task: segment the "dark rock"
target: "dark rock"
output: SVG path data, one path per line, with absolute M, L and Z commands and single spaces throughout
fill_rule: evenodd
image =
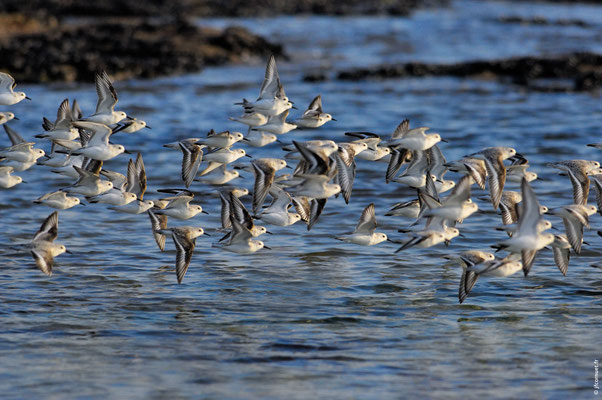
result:
M 97 71 L 104 69 L 117 78 L 137 77 L 148 78 L 163 75 L 197 72 L 207 65 L 242 62 L 253 56 L 266 58 L 271 54 L 283 56 L 282 46 L 267 41 L 243 28 L 234 27 L 223 30 L 200 28 L 181 20 L 169 23 L 128 18 L 124 20 L 113 20 L 95 23 L 80 21 L 79 25 L 38 32 L 5 36 L 0 41 L 0 69 L 9 71 L 20 82 L 68 81 L 92 81 Z
M 581 20 L 571 19 L 564 19 L 550 20 L 543 17 L 538 17 L 526 18 L 518 16 L 508 16 L 506 17 L 499 17 L 496 21 L 503 23 L 519 24 L 524 25 L 560 26 L 566 26 L 591 27 L 592 25 L 586 22 Z
M 445 76 L 468 77 L 496 77 L 502 79 L 509 79 L 515 84 L 539 90 L 544 89 L 542 82 L 547 81 L 551 83 L 554 91 L 564 86 L 568 90 L 592 90 L 600 87 L 602 83 L 602 55 L 582 52 L 548 58 L 531 56 L 501 60 L 464 62 L 455 64 L 430 64 L 417 62 L 402 64 L 384 65 L 368 68 L 360 68 L 337 72 L 337 78 L 341 80 L 351 80 L 397 78 L 412 76 Z M 557 85 L 553 82 L 560 79 L 573 81 L 571 86 Z
M 406 15 L 418 7 L 423 7 L 447 5 L 450 0 L 373 0 L 369 1 L 361 0 L 334 1 L 328 0 L 231 0 L 227 1 L 219 0 L 149 0 L 145 1 L 133 0 L 23 0 L 2 0 L 2 8 L 4 12 L 21 13 L 40 15 L 67 16 L 154 16 L 164 15 L 197 16 L 201 17 L 206 16 L 272 16 L 276 14 L 317 14 L 340 15 L 359 14 L 357 15 L 376 14 Z

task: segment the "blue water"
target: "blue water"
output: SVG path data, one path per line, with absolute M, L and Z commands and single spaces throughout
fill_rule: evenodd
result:
M 200 238 L 183 285 L 176 284 L 173 243 L 168 239 L 165 254 L 156 249 L 147 215 L 117 214 L 98 204 L 59 212 L 59 238 L 75 255 L 61 255 L 50 280 L 35 268 L 32 258 L 9 247 L 28 241 L 51 210 L 31 203 L 36 197 L 72 183 L 40 166 L 19 174 L 28 182 L 0 193 L 0 215 L 3 220 L 0 279 L 0 391 L 2 398 L 418 398 L 592 398 L 595 360 L 600 358 L 602 281 L 600 269 L 590 266 L 602 258 L 601 217 L 595 214 L 581 256 L 572 255 L 567 278 L 555 267 L 550 249 L 541 252 L 528 279 L 519 274 L 505 279 L 480 279 L 463 306 L 456 300 L 460 270 L 440 257 L 469 249 L 485 249 L 505 236 L 491 228 L 502 223 L 489 204 L 477 198 L 486 194 L 474 187 L 473 198 L 482 210 L 458 226 L 465 238 L 456 238 L 451 245 L 393 253 L 397 246 L 388 243 L 368 248 L 339 243 L 333 236 L 353 229 L 362 208 L 374 201 L 380 230 L 397 240 L 404 237 L 396 231 L 411 221 L 383 215 L 393 203 L 413 198 L 412 190 L 383 182 L 386 164 L 360 161 L 350 205 L 330 199 L 321 218 L 309 233 L 303 225 L 269 228 L 275 235 L 262 238 L 271 249 L 248 256 L 222 253 L 211 247 L 218 237 L 219 204 L 214 187 L 193 183 L 197 202 L 210 212 L 185 223 L 202 225 L 213 236 Z M 602 52 L 602 6 L 457 1 L 448 9 L 419 11 L 411 17 L 281 17 L 270 19 L 202 20 L 217 27 L 235 23 L 284 43 L 292 61 L 277 63 L 288 95 L 301 108 L 320 92 L 325 110 L 339 120 L 314 131 L 294 131 L 282 137 L 283 141 L 329 138 L 342 141 L 347 130 L 370 130 L 387 135 L 405 117 L 415 126 L 427 125 L 450 141 L 440 147 L 449 161 L 491 145 L 513 146 L 530 160 L 531 167 L 542 179 L 532 184 L 542 203 L 550 207 L 571 203 L 569 180 L 544 165 L 548 162 L 573 158 L 600 159 L 600 151 L 584 145 L 601 139 L 602 111 L 600 93 L 541 93 L 486 79 L 418 78 L 377 81 L 305 83 L 300 79 L 305 73 L 408 60 L 443 62 L 584 50 Z M 148 171 L 149 199 L 157 198 L 156 189 L 179 187 L 179 153 L 160 147 L 165 143 L 215 130 L 243 128 L 227 119 L 240 113 L 235 101 L 256 96 L 263 74 L 264 60 L 249 60 L 248 65 L 212 68 L 196 74 L 145 81 L 116 81 L 120 109 L 147 121 L 153 129 L 112 138 L 132 152 L 141 151 Z M 87 114 L 96 103 L 93 83 L 86 84 L 19 85 L 33 100 L 10 108 L 21 119 L 10 124 L 27 139 L 40 132 L 41 116 L 53 117 L 62 98 L 77 98 Z M 498 15 L 586 20 L 592 27 L 505 25 L 496 21 Z M 255 157 L 283 155 L 277 145 L 259 149 L 244 147 Z M 125 172 L 127 154 L 105 163 L 108 169 Z M 245 172 L 234 184 L 252 189 L 252 176 Z M 553 224 L 562 229 L 562 221 L 549 216 Z

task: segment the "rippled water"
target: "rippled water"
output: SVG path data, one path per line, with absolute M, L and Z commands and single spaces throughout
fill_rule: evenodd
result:
M 170 239 L 165 254 L 156 249 L 147 215 L 117 214 L 98 204 L 60 212 L 59 240 L 76 254 L 60 256 L 51 280 L 36 269 L 30 256 L 11 249 L 9 245 L 28 241 L 51 210 L 30 202 L 44 193 L 71 183 L 39 166 L 21 174 L 28 183 L 0 193 L 0 215 L 3 221 L 0 280 L 0 392 L 3 398 L 289 398 L 512 397 L 516 398 L 591 397 L 593 390 L 595 358 L 600 358 L 602 279 L 592 263 L 600 261 L 602 245 L 595 231 L 602 228 L 599 215 L 594 216 L 582 255 L 572 257 L 567 278 L 555 267 L 550 250 L 541 251 L 529 278 L 480 279 L 463 306 L 457 303 L 459 269 L 445 264 L 440 256 L 474 248 L 485 249 L 505 236 L 490 229 L 502 223 L 489 204 L 476 199 L 486 193 L 474 188 L 473 196 L 482 210 L 459 227 L 466 238 L 456 238 L 450 246 L 393 253 L 397 246 L 388 243 L 368 248 L 339 243 L 332 236 L 353 229 L 362 208 L 375 201 L 380 229 L 398 240 L 403 237 L 395 230 L 411 221 L 382 216 L 393 203 L 413 197 L 412 190 L 384 182 L 385 163 L 360 162 L 351 202 L 347 207 L 341 199 L 329 201 L 322 217 L 310 233 L 301 223 L 288 228 L 269 227 L 275 234 L 264 239 L 272 249 L 247 256 L 220 253 L 210 246 L 218 236 L 200 238 L 183 285 L 177 285 L 173 266 L 175 255 Z M 582 50 L 602 51 L 600 7 L 517 3 L 460 1 L 448 9 L 420 11 L 410 18 L 376 17 L 290 17 L 234 21 L 286 44 L 293 61 L 278 64 L 288 94 L 301 108 L 321 92 L 325 110 L 339 119 L 318 130 L 293 132 L 281 138 L 285 141 L 325 137 L 343 141 L 346 130 L 369 130 L 387 134 L 404 118 L 410 118 L 413 126 L 429 125 L 451 142 L 440 145 L 448 161 L 490 145 L 512 146 L 531 160 L 531 169 L 543 178 L 533 184 L 541 202 L 551 207 L 571 203 L 570 183 L 545 166 L 546 162 L 574 158 L 600 159 L 599 151 L 584 144 L 601 140 L 602 110 L 599 93 L 540 93 L 493 81 L 429 78 L 376 81 L 304 83 L 300 77 L 310 69 L 354 66 L 404 60 L 451 61 Z M 159 188 L 179 187 L 179 153 L 160 147 L 164 143 L 215 129 L 241 129 L 226 118 L 240 113 L 233 101 L 256 96 L 265 66 L 257 64 L 210 69 L 198 74 L 147 81 L 116 82 L 120 109 L 147 121 L 154 129 L 113 139 L 145 157 L 151 200 Z M 77 98 L 86 113 L 96 105 L 92 83 L 85 85 L 20 85 L 34 100 L 11 108 L 22 119 L 10 125 L 28 138 L 40 132 L 41 116 L 52 116 L 63 97 Z M 219 203 L 213 187 L 195 183 L 196 199 L 210 214 L 193 219 L 208 230 L 219 227 Z M 496 22 L 498 15 L 580 19 L 594 25 L 587 28 L 568 26 L 526 26 Z M 281 155 L 278 146 L 247 150 L 256 157 Z M 108 169 L 125 171 L 127 155 L 105 163 Z M 235 183 L 251 188 L 253 179 L 249 173 Z M 215 20 L 202 22 L 225 26 L 232 20 Z

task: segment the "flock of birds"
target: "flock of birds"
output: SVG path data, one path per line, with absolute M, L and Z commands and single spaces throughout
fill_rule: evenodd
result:
M 350 141 L 337 143 L 331 140 L 294 141 L 282 147 L 284 158 L 258 158 L 242 165 L 232 163 L 248 155 L 244 149 L 232 147 L 240 142 L 258 148 L 281 141 L 277 138 L 295 129 L 316 129 L 335 118 L 323 111 L 319 94 L 299 118 L 287 123 L 289 110 L 295 107 L 286 95 L 278 74 L 274 57 L 270 57 L 258 98 L 254 101 L 242 100 L 243 114 L 231 119 L 247 126 L 247 133 L 210 131 L 205 137 L 186 138 L 163 146 L 182 153 L 181 180 L 186 189 L 158 189 L 166 196 L 155 200 L 144 200 L 147 184 L 145 168 L 141 153 L 129 160 L 126 175 L 103 168 L 103 163 L 127 152 L 123 146 L 110 141 L 118 133 L 133 133 L 150 126 L 115 109 L 119 97 L 106 71 L 96 75 L 97 106 L 95 113 L 85 117 L 75 99 L 71 106 L 67 98 L 60 104 L 55 122 L 43 118 L 44 133 L 34 137 L 50 142 L 50 154 L 34 147 L 35 143 L 24 139 L 5 123 L 16 118 L 12 112 L 0 112 L 0 121 L 13 145 L 0 150 L 0 188 L 9 189 L 21 183 L 22 179 L 14 174 L 38 164 L 76 181 L 71 185 L 41 196 L 33 202 L 62 211 L 83 203 L 76 195 L 82 196 L 90 203 L 106 203 L 115 212 L 149 215 L 154 238 L 160 250 L 164 251 L 166 238 L 171 237 L 176 249 L 176 272 L 178 284 L 182 282 L 192 258 L 197 237 L 207 233 L 200 226 L 169 226 L 172 219 L 188 220 L 203 212 L 201 205 L 191 204 L 195 194 L 188 189 L 194 180 L 217 186 L 225 185 L 240 176 L 239 169 L 252 172 L 255 178 L 249 210 L 239 198 L 250 194 L 247 189 L 230 187 L 219 190 L 221 205 L 221 229 L 226 233 L 214 246 L 234 253 L 249 254 L 268 247 L 257 237 L 270 231 L 255 222 L 285 227 L 303 220 L 309 231 L 319 219 L 328 199 L 340 196 L 349 204 L 356 172 L 356 158 L 386 164 L 385 181 L 406 185 L 416 190 L 416 199 L 396 204 L 384 215 L 405 217 L 416 221 L 400 231 L 408 235 L 405 240 L 392 240 L 384 233 L 378 232 L 374 202 L 365 207 L 353 232 L 335 237 L 340 241 L 367 246 L 389 241 L 401 245 L 396 252 L 413 247 L 426 248 L 443 243 L 447 245 L 460 234 L 458 226 L 478 210 L 478 205 L 471 200 L 471 187 L 475 184 L 490 193 L 486 200 L 501 213 L 502 225 L 498 229 L 507 232 L 508 238 L 490 247 L 509 253 L 500 259 L 490 252 L 472 250 L 444 257 L 459 263 L 463 269 L 458 300 L 463 303 L 480 276 L 507 277 L 522 270 L 527 277 L 539 250 L 551 246 L 556 266 L 566 275 L 571 251 L 581 253 L 584 227 L 589 227 L 589 217 L 602 209 L 602 170 L 598 161 L 568 160 L 548 164 L 570 178 L 573 190 L 573 204 L 550 210 L 540 204 L 530 184 L 538 175 L 528 170 L 528 160 L 511 147 L 491 147 L 469 154 L 459 160 L 448 162 L 436 144 L 445 141 L 426 127 L 410 128 L 409 120 L 402 121 L 389 137 L 369 132 L 345 132 Z M 55 257 L 69 250 L 54 241 L 58 235 L 58 214 L 56 210 L 48 216 L 27 247 L 40 270 L 50 277 Z M 9 106 L 29 98 L 22 92 L 15 92 L 15 81 L 10 75 L 0 72 L 0 105 Z M 545 213 L 562 218 L 566 234 L 546 233 L 553 225 L 544 218 Z M 590 184 L 593 180 L 598 207 L 587 204 Z M 504 190 L 507 180 L 520 183 L 521 192 Z M 443 179 L 448 170 L 460 174 L 458 181 Z M 292 173 L 278 173 L 285 168 L 292 168 Z M 589 145 L 602 149 L 602 142 Z M 271 204 L 264 206 L 269 195 Z M 287 164 L 296 161 L 294 169 Z

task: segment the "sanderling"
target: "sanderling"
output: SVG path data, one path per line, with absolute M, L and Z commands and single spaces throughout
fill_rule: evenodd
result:
M 19 119 L 15 117 L 14 113 L 10 112 L 0 112 L 0 125 L 4 124 L 11 120 L 15 119 Z
M 196 238 L 204 234 L 206 234 L 203 229 L 199 227 L 184 226 L 180 227 L 161 229 L 157 232 L 162 235 L 171 235 L 176 249 L 176 273 L 178 284 L 181 284 L 189 266 L 196 243 Z
M 285 95 L 283 88 L 280 82 L 274 56 L 272 55 L 268 61 L 263 82 L 261 87 L 259 96 L 255 102 L 250 102 L 244 99 L 242 104 L 246 112 L 259 112 L 268 116 L 278 115 L 287 110 L 293 107 L 292 104 Z
M 296 126 L 300 128 L 317 128 L 323 125 L 329 121 L 337 121 L 329 114 L 323 112 L 322 107 L 321 95 L 317 95 L 312 101 L 304 112 L 301 117 L 293 121 Z
M 447 254 L 441 257 L 447 260 L 452 261 L 458 262 L 462 268 L 468 267 L 470 263 L 475 264 L 479 264 L 486 261 L 491 261 L 495 260 L 495 256 L 493 253 L 476 250 L 468 250 L 457 254 Z
M 589 191 L 590 180 L 587 173 L 600 167 L 600 163 L 596 161 L 580 160 L 569 160 L 567 161 L 556 162 L 547 164 L 548 166 L 565 171 L 567 172 L 570 178 L 573 189 L 573 198 L 575 204 L 586 205 Z
M 360 138 L 352 142 L 359 143 L 365 143 L 368 145 L 367 149 L 360 154 L 358 154 L 358 158 L 370 161 L 380 161 L 385 159 L 385 157 L 391 154 L 391 148 L 383 146 L 379 147 L 379 143 L 381 142 L 381 138 L 377 135 L 372 133 L 366 132 L 345 132 L 345 135 Z
M 161 199 L 169 201 L 165 208 L 159 210 L 155 210 L 154 213 L 158 215 L 164 215 L 181 220 L 189 219 L 204 211 L 200 205 L 190 205 L 190 201 L 192 201 L 194 197 L 193 193 L 189 191 L 180 191 L 179 195 L 169 197 Z M 168 190 L 167 193 L 174 193 Z
M 14 78 L 10 75 L 4 72 L 0 72 L 0 105 L 13 105 L 25 99 L 32 100 L 23 92 L 14 92 L 16 85 Z
M 10 188 L 19 184 L 23 182 L 22 177 L 10 175 L 15 169 L 11 166 L 0 166 L 0 188 Z
M 206 138 L 198 138 L 197 143 L 202 144 L 209 147 L 220 148 L 229 148 L 235 143 L 243 139 L 243 134 L 239 132 L 229 132 L 231 131 L 215 132 L 212 128 L 212 130 L 208 132 Z
M 187 189 L 194 179 L 198 171 L 203 155 L 202 150 L 204 146 L 199 145 L 186 141 L 178 142 L 179 147 L 183 154 L 181 170 L 181 176 Z
M 250 230 L 239 222 L 233 215 L 231 218 L 232 231 L 228 242 L 224 244 L 219 243 L 212 246 L 218 247 L 224 250 L 240 254 L 251 254 L 263 248 L 270 249 L 261 241 L 252 239 L 253 236 Z
M 504 186 L 506 179 L 506 169 L 503 163 L 504 160 L 517 154 L 515 149 L 506 147 L 490 147 L 469 155 L 471 157 L 479 158 L 484 160 L 487 173 L 491 200 L 494 209 L 498 208 Z
M 470 201 L 470 186 L 471 182 L 470 177 L 463 177 L 454 188 L 449 196 L 440 202 L 431 196 L 425 193 L 420 193 L 418 198 L 428 206 L 429 210 L 424 213 L 425 216 L 429 216 L 441 218 L 451 224 L 463 220 L 478 210 L 478 205 Z
M 288 210 L 292 200 L 290 195 L 282 189 L 274 186 L 270 191 L 270 193 L 273 198 L 272 203 L 258 215 L 255 218 L 259 219 L 263 222 L 278 226 L 289 226 L 301 220 L 301 216 L 297 213 L 289 213 Z
M 353 233 L 336 237 L 336 239 L 351 243 L 362 245 L 374 245 L 387 240 L 387 235 L 383 233 L 375 232 L 377 225 L 376 220 L 374 203 L 370 203 L 363 211 Z
M 414 199 L 416 200 L 412 200 L 405 202 L 395 203 L 385 215 L 386 216 L 401 216 L 414 219 L 418 217 L 420 210 L 420 203 L 418 199 Z
M 68 252 L 65 246 L 54 242 L 58 235 L 58 212 L 56 210 L 48 216 L 39 229 L 30 243 L 29 248 L 37 267 L 48 276 L 51 276 L 55 257 L 65 252 Z
M 68 99 L 64 99 L 58 108 L 56 121 L 53 123 L 44 118 L 43 127 L 46 133 L 37 135 L 34 137 L 39 138 L 59 139 L 68 140 L 73 140 L 79 137 L 79 130 L 72 125 L 73 119 L 72 114 Z
M 285 134 L 297 128 L 297 124 L 285 122 L 289 114 L 289 110 L 285 110 L 285 111 L 278 115 L 270 116 L 266 124 L 255 128 L 251 128 L 251 131 L 258 131 L 267 132 L 279 135 Z
M 414 151 L 423 151 L 428 149 L 442 140 L 441 136 L 437 133 L 429 134 L 424 133 L 430 128 L 426 127 L 422 127 L 411 129 L 409 127 L 409 120 L 406 119 L 400 123 L 392 134 L 390 139 L 386 144 L 389 146 L 395 146 Z
M 98 100 L 95 113 L 89 117 L 83 118 L 83 120 L 107 125 L 114 125 L 127 117 L 126 113 L 121 111 L 115 111 L 114 108 L 118 101 L 117 94 L 113 86 L 110 77 L 104 70 L 101 74 L 96 74 L 95 81 L 96 89 Z
M 587 206 L 576 204 L 565 206 L 548 211 L 551 215 L 555 215 L 562 218 L 568 241 L 573 249 L 578 254 L 580 254 L 583 240 L 583 230 L 584 226 L 589 228 L 589 216 L 597 212 L 597 207 L 591 205 Z
M 233 121 L 239 122 L 249 126 L 250 127 L 257 127 L 266 124 L 268 120 L 267 116 L 258 112 L 249 111 L 251 112 L 245 112 L 239 117 L 230 117 L 229 119 Z
M 136 194 L 136 195 L 139 200 L 143 200 L 144 193 L 146 192 L 147 186 L 147 181 L 145 168 L 143 160 L 141 153 L 138 153 L 135 162 L 130 159 L 128 163 L 127 174 L 127 184 L 124 191 Z
M 570 252 L 571 246 L 566 235 L 554 235 L 555 239 L 553 243 L 551 244 L 555 263 L 563 275 L 566 276 L 568 269 L 570 257 Z
M 42 150 L 33 148 L 34 142 L 25 142 L 0 150 L 0 157 L 15 161 L 22 163 L 35 163 L 37 159 L 45 155 L 45 152 Z
M 467 266 L 467 267 L 463 272 L 460 283 L 459 292 L 459 302 L 462 304 L 474 286 L 479 276 L 507 277 L 514 274 L 524 268 L 520 259 L 520 254 L 511 253 L 511 254 L 504 258 L 499 260 L 485 261 L 481 263 L 474 263 L 468 259 L 463 259 Z
M 453 172 L 465 174 L 470 176 L 473 180 L 480 188 L 484 190 L 487 176 L 487 171 L 483 160 L 472 157 L 465 157 L 459 160 L 450 162 L 444 164 L 449 170 Z
M 491 246 L 499 250 L 504 249 L 514 253 L 520 253 L 522 256 L 522 264 L 524 275 L 527 276 L 533 263 L 535 257 L 538 251 L 554 241 L 554 235 L 540 232 L 538 228 L 542 218 L 540 211 L 540 207 L 535 193 L 525 178 L 521 184 L 522 205 L 518 222 L 518 228 L 510 238 L 493 246 Z
M 226 192 L 220 192 L 220 198 L 222 201 L 221 218 L 223 229 L 232 228 L 231 218 L 234 218 L 251 232 L 252 237 L 257 237 L 265 233 L 271 233 L 264 227 L 255 224 L 250 214 L 241 201 L 236 195 L 235 191 L 230 190 Z M 229 232 L 218 241 L 221 242 L 230 238 L 232 232 Z
M 92 135 L 86 145 L 77 150 L 74 150 L 70 153 L 77 155 L 83 155 L 86 157 L 97 160 L 105 161 L 113 158 L 125 152 L 125 148 L 121 145 L 117 145 L 109 143 L 109 138 L 113 132 L 109 127 L 103 124 L 89 121 L 76 121 L 72 123 L 75 127 L 88 130 L 92 132 Z
M 523 176 L 529 182 L 533 181 L 539 176 L 535 173 L 527 170 L 530 164 L 516 164 L 506 167 L 506 181 L 517 183 L 521 183 Z
M 259 130 L 250 130 L 248 134 L 243 138 L 243 141 L 251 146 L 256 147 L 262 147 L 277 141 L 277 136 L 273 134 L 263 132 Z
M 397 177 L 392 179 L 395 182 L 405 184 L 414 188 L 421 188 L 425 186 L 426 182 L 426 175 L 431 172 L 428 169 L 428 161 L 424 151 L 417 150 L 412 152 L 412 159 L 403 173 Z M 430 173 L 431 179 L 436 180 L 436 176 Z
M 62 191 L 55 191 L 44 195 L 33 201 L 34 203 L 38 204 L 42 204 L 56 209 L 63 210 L 68 209 L 75 206 L 80 204 L 83 205 L 78 197 L 68 197 L 66 193 Z
M 255 178 L 253 193 L 252 209 L 255 214 L 259 211 L 259 209 L 263 204 L 268 193 L 273 183 L 276 172 L 288 166 L 285 160 L 273 158 L 263 158 L 255 160 L 251 163 L 254 172 Z
M 224 185 L 240 176 L 239 172 L 235 170 L 228 170 L 225 164 L 222 164 L 221 167 L 217 168 L 210 173 L 203 176 L 195 179 L 197 181 L 212 185 Z
M 349 202 L 356 173 L 356 167 L 355 156 L 360 154 L 368 148 L 367 143 L 340 143 L 337 152 L 332 155 L 336 163 L 337 169 L 336 181 L 341 187 L 341 193 L 347 205 Z
M 295 196 L 305 196 L 314 199 L 326 199 L 341 192 L 341 186 L 337 184 L 332 184 L 328 183 L 330 180 L 329 176 L 316 174 L 301 174 L 296 176 L 304 180 L 299 185 L 293 188 Z
M 78 173 L 79 178 L 74 184 L 69 187 L 62 189 L 63 192 L 81 194 L 85 196 L 94 196 L 106 192 L 113 188 L 113 184 L 108 181 L 104 181 L 100 179 L 98 174 L 85 170 L 77 166 L 73 165 L 73 169 Z
M 204 156 L 204 160 L 210 162 L 221 164 L 227 164 L 235 161 L 240 158 L 244 156 L 251 157 L 246 154 L 244 149 L 218 148 L 208 152 Z

